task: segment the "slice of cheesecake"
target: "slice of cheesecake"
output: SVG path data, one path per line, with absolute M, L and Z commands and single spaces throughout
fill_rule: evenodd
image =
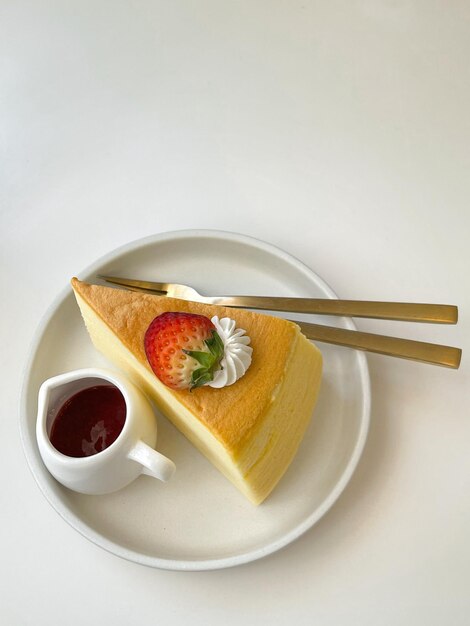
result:
M 254 504 L 259 504 L 266 498 L 281 478 L 295 455 L 313 413 L 321 381 L 322 357 L 317 347 L 305 338 L 296 324 L 279 318 L 241 309 L 232 309 L 88 284 L 73 278 L 72 285 L 87 329 L 96 348 L 121 369 L 152 398 L 157 406 L 194 445 Z M 243 377 L 232 385 L 219 389 L 203 387 L 190 391 L 186 389 L 175 391 L 165 385 L 156 377 L 147 360 L 144 348 L 144 338 L 147 328 L 156 316 L 169 311 L 189 312 L 210 317 L 229 317 L 236 320 L 237 327 L 245 329 L 253 349 L 251 365 Z

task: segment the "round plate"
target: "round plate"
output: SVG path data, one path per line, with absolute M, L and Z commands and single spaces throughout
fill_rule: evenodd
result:
M 51 376 L 77 368 L 110 365 L 92 347 L 71 289 L 67 287 L 50 308 L 37 331 L 26 370 L 21 402 L 21 433 L 27 459 L 36 481 L 49 502 L 68 523 L 91 541 L 117 555 L 141 564 L 174 570 L 202 570 L 233 566 L 260 558 L 287 545 L 315 524 L 340 495 L 354 471 L 364 446 L 369 425 L 370 387 L 367 362 L 363 353 L 320 343 L 324 359 L 324 377 L 314 417 L 296 457 L 272 495 L 259 508 L 250 504 L 162 415 L 158 415 L 159 433 L 157 448 L 176 463 L 177 471 L 173 479 L 165 484 L 143 475 L 124 490 L 105 496 L 86 496 L 68 490 L 56 482 L 46 469 L 39 455 L 35 434 L 38 389 L 42 381 Z M 334 292 L 312 271 L 293 257 L 273 246 L 249 237 L 225 232 L 195 230 L 161 234 L 133 242 L 107 255 L 82 272 L 78 277 L 95 283 L 97 273 L 188 284 L 207 294 L 251 294 L 336 298 Z M 329 318 L 319 322 L 355 329 L 352 320 Z

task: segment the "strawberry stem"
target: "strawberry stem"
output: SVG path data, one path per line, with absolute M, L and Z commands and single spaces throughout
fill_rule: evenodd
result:
M 193 371 L 191 379 L 191 390 L 202 386 L 212 381 L 216 372 L 221 368 L 220 363 L 224 355 L 224 344 L 217 332 L 213 330 L 210 337 L 204 341 L 209 351 L 193 351 L 183 350 L 183 352 L 197 361 L 202 366 Z

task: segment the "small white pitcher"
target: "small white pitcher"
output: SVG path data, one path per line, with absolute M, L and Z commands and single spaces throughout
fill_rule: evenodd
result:
M 124 376 L 116 372 L 103 369 L 88 368 L 73 371 L 48 379 L 40 387 L 38 401 L 38 413 L 36 431 L 39 450 L 43 460 L 50 473 L 63 485 L 77 492 L 89 494 L 103 494 L 119 490 L 130 483 L 142 473 L 165 481 L 169 480 L 175 470 L 174 463 L 154 449 L 157 437 L 157 425 L 152 406 L 143 393 Z M 49 437 L 54 420 L 65 401 L 78 392 L 88 387 L 113 384 L 122 392 L 126 405 L 126 416 L 123 428 L 115 441 L 108 447 L 92 456 L 80 457 L 69 457 L 58 451 L 52 444 Z

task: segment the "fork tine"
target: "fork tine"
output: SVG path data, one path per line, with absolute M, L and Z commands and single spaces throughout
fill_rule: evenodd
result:
M 163 283 L 143 281 L 118 277 L 101 275 L 97 275 L 97 277 L 107 282 L 123 286 L 137 290 L 144 290 L 149 292 L 153 292 L 163 294 L 167 294 L 169 286 L 167 283 Z

